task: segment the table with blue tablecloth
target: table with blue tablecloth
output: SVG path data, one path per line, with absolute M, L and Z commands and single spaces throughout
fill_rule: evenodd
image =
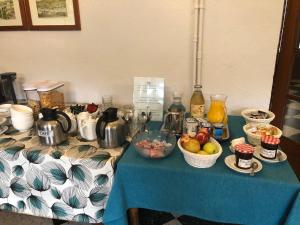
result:
M 233 171 L 225 165 L 224 158 L 233 153 L 229 151 L 230 140 L 222 143 L 223 153 L 214 166 L 206 169 L 193 168 L 187 164 L 177 146 L 169 157 L 157 160 L 142 158 L 134 149 L 132 144 L 128 149 L 118 163 L 114 181 L 104 216 L 104 225 L 127 225 L 126 211 L 130 208 L 144 208 L 194 216 L 207 220 L 219 222 L 252 225 L 274 225 L 272 224 L 300 225 L 300 183 L 287 161 L 274 164 L 263 163 L 263 170 L 259 172 L 253 177 Z M 242 129 L 244 122 L 240 116 L 229 116 L 229 126 L 231 139 L 244 136 Z M 154 122 L 150 124 L 152 129 L 159 129 L 160 124 Z

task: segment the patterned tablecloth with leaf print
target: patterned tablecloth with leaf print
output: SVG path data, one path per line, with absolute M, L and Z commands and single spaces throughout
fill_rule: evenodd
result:
M 117 158 L 121 155 L 123 148 L 111 149 L 100 149 L 96 142 L 83 142 L 74 137 L 70 138 L 67 142 L 57 147 L 40 146 L 37 136 L 30 136 L 29 132 L 19 132 L 11 130 L 0 136 L 0 210 L 4 210 L 38 216 L 72 221 L 95 223 L 101 223 L 107 200 L 111 189 L 114 172 L 114 165 Z

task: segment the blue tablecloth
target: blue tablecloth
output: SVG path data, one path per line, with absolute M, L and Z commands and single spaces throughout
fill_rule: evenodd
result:
M 253 225 L 270 225 L 277 224 L 300 225 L 300 184 L 288 162 L 273 164 L 263 163 L 263 169 L 253 177 L 235 172 L 227 167 L 224 162 L 224 158 L 231 153 L 228 147 L 230 141 L 222 143 L 223 153 L 214 166 L 207 169 L 199 169 L 188 166 L 177 146 L 169 157 L 159 160 L 154 160 L 142 158 L 135 152 L 134 147 L 130 146 L 118 163 L 116 175 L 104 216 L 104 225 L 127 225 L 126 210 L 129 208 L 145 208 L 182 214 L 193 216 L 208 220 L 219 222 Z M 232 138 L 244 136 L 242 129 L 244 122 L 241 117 L 229 116 L 229 125 Z M 153 123 L 154 129 L 159 127 L 158 123 Z

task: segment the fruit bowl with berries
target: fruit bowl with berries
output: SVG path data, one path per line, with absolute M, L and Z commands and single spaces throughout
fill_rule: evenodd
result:
M 169 155 L 173 150 L 176 144 L 176 138 L 174 135 L 167 132 L 160 131 L 154 130 L 156 131 L 150 131 L 139 133 L 132 141 L 136 151 L 142 156 L 146 158 L 163 158 Z
M 205 130 L 200 130 L 195 137 L 191 137 L 187 134 L 183 134 L 179 140 L 178 139 L 178 144 L 179 148 L 183 154 L 185 161 L 190 165 L 194 167 L 201 168 L 208 168 L 213 166 L 222 153 L 222 147 L 214 138 L 210 137 L 210 134 Z

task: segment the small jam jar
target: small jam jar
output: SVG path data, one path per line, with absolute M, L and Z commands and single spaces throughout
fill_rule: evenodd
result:
M 273 136 L 268 135 L 261 137 L 261 150 L 260 155 L 265 158 L 268 159 L 275 159 L 276 157 L 278 146 L 280 142 L 280 139 Z
M 254 151 L 254 147 L 248 144 L 238 144 L 233 148 L 235 148 L 236 164 L 237 167 L 241 169 L 247 169 L 251 168 L 253 155 Z
M 191 118 L 186 118 L 185 121 L 186 133 L 191 137 L 195 137 L 197 133 L 198 127 L 198 122 L 195 118 L 189 117 Z

